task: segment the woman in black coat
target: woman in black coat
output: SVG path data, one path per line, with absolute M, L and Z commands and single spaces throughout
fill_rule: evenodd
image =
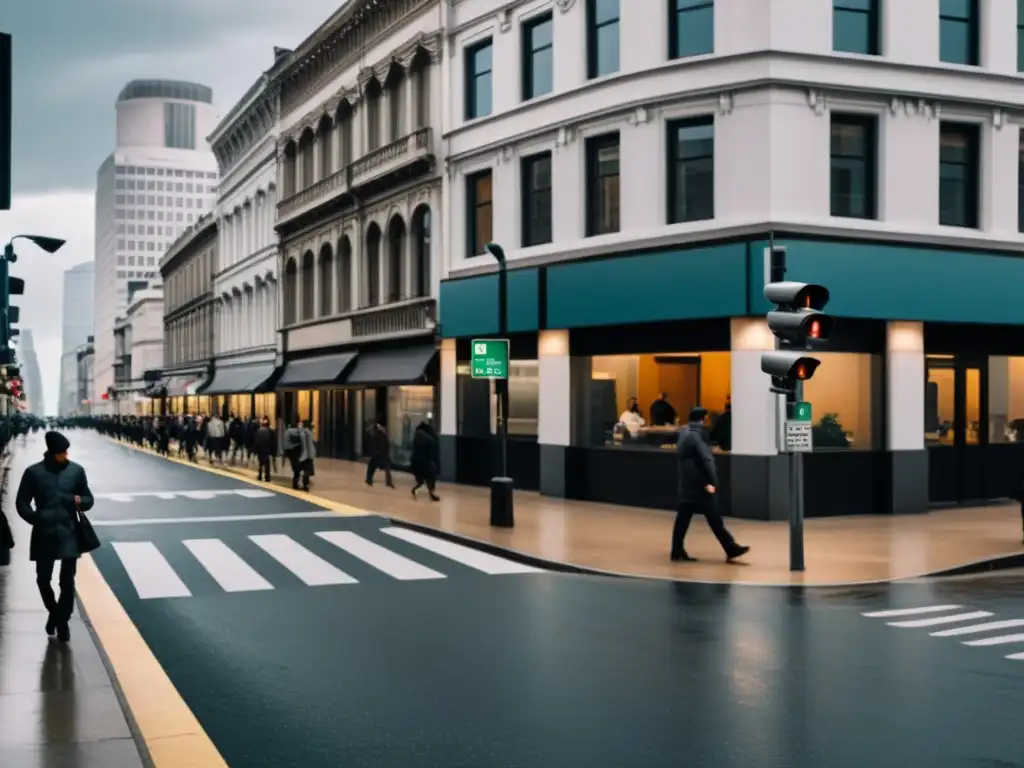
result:
M 426 422 L 421 422 L 415 430 L 412 446 L 411 467 L 416 483 L 412 490 L 412 494 L 415 498 L 417 492 L 424 484 L 427 486 L 430 497 L 433 501 L 441 500 L 435 493 L 436 480 L 439 470 L 439 463 L 438 459 L 439 449 L 437 436 L 432 427 Z
M 29 557 L 36 562 L 37 584 L 44 604 L 49 614 L 46 630 L 50 636 L 56 632 L 59 640 L 66 642 L 70 636 L 68 624 L 74 604 L 77 561 L 81 554 L 78 537 L 78 512 L 91 510 L 94 502 L 83 467 L 68 460 L 69 441 L 58 432 L 47 432 L 45 438 L 47 450 L 42 461 L 28 467 L 23 474 L 16 498 L 16 511 L 32 528 Z M 55 598 L 51 583 L 56 561 L 61 563 L 59 580 L 61 596 Z
M 13 535 L 6 517 L 2 510 L 0 510 L 0 566 L 6 566 L 10 564 L 11 560 L 11 551 L 14 547 L 14 542 Z

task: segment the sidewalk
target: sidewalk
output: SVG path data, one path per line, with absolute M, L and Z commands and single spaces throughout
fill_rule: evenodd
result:
M 29 528 L 16 514 L 13 502 L 17 484 L 27 460 L 20 445 L 16 444 L 11 477 L 4 507 L 16 541 L 10 567 L 0 568 L 0 764 L 5 768 L 77 768 L 94 765 L 98 768 L 140 768 L 143 764 L 107 670 L 86 625 L 77 609 L 71 621 L 71 642 L 66 645 L 50 639 L 45 634 L 46 613 L 41 604 L 35 581 L 34 565 L 28 560 Z
M 492 528 L 489 524 L 489 488 L 441 483 L 438 487 L 441 502 L 429 503 L 424 489 L 417 500 L 411 497 L 412 478 L 406 473 L 395 473 L 396 490 L 387 487 L 380 472 L 374 488 L 365 485 L 365 464 L 332 459 L 317 459 L 311 494 L 331 501 L 550 561 L 629 576 L 718 583 L 831 585 L 913 578 L 1000 558 L 1019 556 L 1024 564 L 1019 507 L 1009 504 L 942 510 L 916 516 L 867 516 L 814 519 L 805 522 L 806 571 L 792 574 L 788 567 L 788 523 L 731 519 L 726 522 L 739 542 L 752 546 L 752 552 L 736 564 L 728 564 L 702 518 L 693 519 L 686 547 L 699 563 L 673 563 L 667 558 L 674 515 L 666 511 L 556 499 L 520 490 L 515 495 L 515 529 Z M 256 478 L 254 463 L 249 467 L 222 467 L 247 478 Z M 290 472 L 277 474 L 273 484 L 290 488 Z

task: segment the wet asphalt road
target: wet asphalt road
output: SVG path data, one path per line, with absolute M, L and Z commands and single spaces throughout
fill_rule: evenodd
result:
M 820 590 L 677 584 L 539 572 L 412 538 L 376 517 L 345 518 L 321 512 L 309 502 L 124 449 L 87 433 L 71 433 L 73 458 L 84 463 L 98 501 L 93 517 L 106 544 L 95 556 L 97 565 L 152 650 L 231 767 L 372 768 L 660 768 L 664 766 L 818 768 L 1024 766 L 1024 659 L 1006 658 L 1024 652 L 1024 607 L 1024 579 L 1020 575 Z M 941 636 L 947 630 L 993 623 L 996 629 Z M 920 611 L 900 618 L 863 616 L 888 609 Z M 891 625 L 940 619 L 926 627 Z

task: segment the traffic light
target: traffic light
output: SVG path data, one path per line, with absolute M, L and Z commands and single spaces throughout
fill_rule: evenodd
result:
M 774 247 L 769 255 L 773 280 L 765 285 L 764 297 L 777 306 L 767 314 L 767 322 L 773 334 L 778 340 L 778 350 L 763 352 L 761 364 L 762 371 L 772 377 L 772 392 L 789 395 L 796 394 L 798 383 L 811 379 L 820 363 L 818 359 L 807 355 L 808 348 L 818 345 L 828 340 L 833 330 L 834 319 L 822 311 L 829 301 L 829 291 L 824 286 L 784 280 L 786 252 L 784 247 Z

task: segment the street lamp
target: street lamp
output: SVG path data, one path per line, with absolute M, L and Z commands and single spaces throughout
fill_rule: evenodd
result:
M 493 527 L 514 527 L 513 479 L 508 476 L 507 458 L 509 398 L 508 376 L 494 379 L 498 401 L 498 406 L 501 476 L 491 478 L 491 499 L 490 522 Z M 507 263 L 503 247 L 496 242 L 490 242 L 484 247 L 498 262 L 498 300 L 499 338 L 508 343 L 507 280 Z
M 48 253 L 53 254 L 63 246 L 66 242 L 65 240 L 48 236 L 32 235 L 16 235 L 9 240 L 4 249 L 4 260 L 12 263 L 16 262 L 17 258 L 13 248 L 13 242 L 18 239 L 27 239 Z

